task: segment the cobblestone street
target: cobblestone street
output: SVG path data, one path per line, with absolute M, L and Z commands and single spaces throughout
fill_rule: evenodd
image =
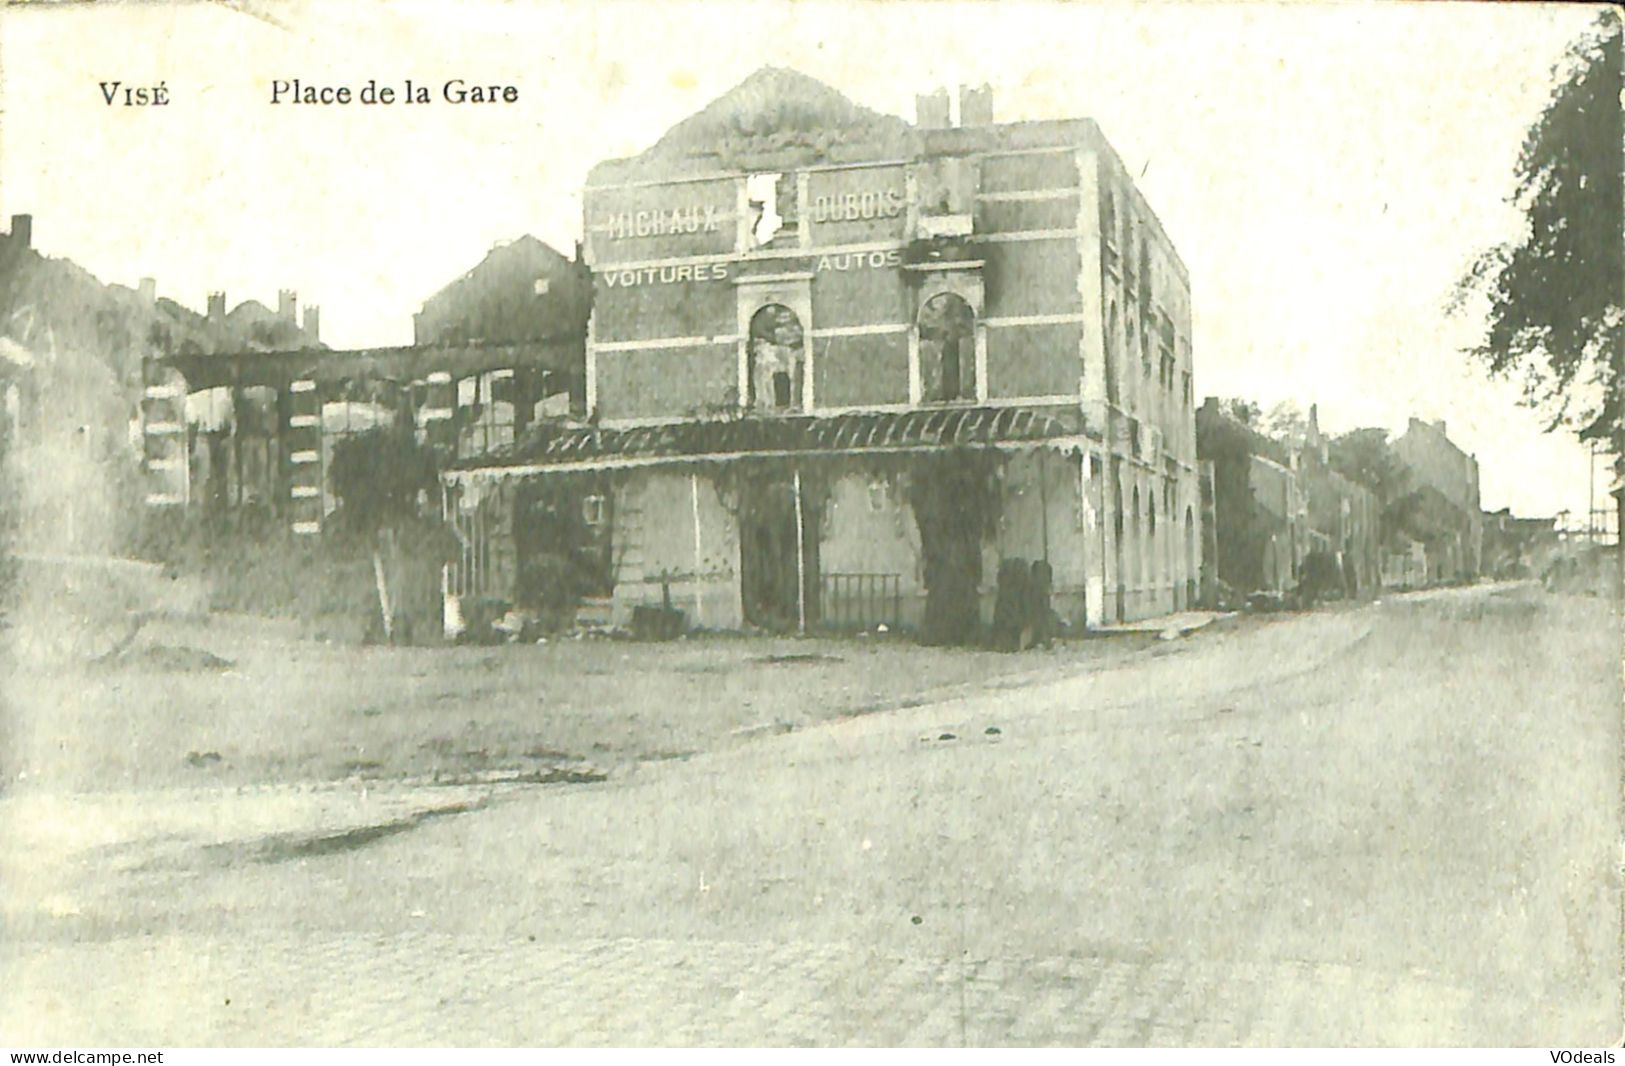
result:
M 428 934 L 287 940 L 252 946 L 172 936 L 52 949 L 17 971 L 23 987 L 62 986 L 71 974 L 79 995 L 35 992 L 7 1005 L 33 1021 L 6 1034 L 16 1044 L 50 1044 L 70 1019 L 92 1019 L 76 1038 L 86 1045 L 650 1045 L 1241 1045 L 1471 1042 L 1471 1018 L 1482 1005 L 1467 991 L 1418 974 L 1377 974 L 1334 964 L 1291 963 L 1223 965 L 1143 958 L 901 956 L 850 945 L 596 940 L 550 944 Z M 148 973 L 139 986 L 105 984 L 97 976 L 106 971 Z
M 150 839 L 89 838 L 48 866 L 49 838 L 5 855 L 6 882 L 50 868 L 61 880 L 8 896 L 0 1043 L 32 1045 L 351 1044 L 1291 1044 L 1591 1044 L 1615 1039 L 1619 1014 L 1617 618 L 1608 603 L 1504 587 L 1448 591 L 1204 632 L 1107 666 L 999 682 L 942 701 L 833 721 L 680 759 L 627 765 L 601 783 L 434 793 L 457 808 L 427 818 L 429 789 L 369 797 L 335 790 L 276 815 L 173 821 Z

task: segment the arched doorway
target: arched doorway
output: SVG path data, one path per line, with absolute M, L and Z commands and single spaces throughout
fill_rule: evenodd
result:
M 1105 355 L 1104 378 L 1108 402 L 1114 404 L 1119 403 L 1118 373 L 1120 348 L 1119 337 L 1119 314 L 1116 300 L 1110 302 L 1105 337 Z
M 1127 574 L 1125 537 L 1126 533 L 1125 508 L 1121 479 L 1121 460 L 1114 456 L 1112 460 L 1113 532 L 1115 591 L 1115 621 L 1120 623 L 1126 620 L 1126 590 Z
M 1197 601 L 1197 585 L 1200 565 L 1198 557 L 1198 549 L 1193 510 L 1187 505 L 1184 522 L 1185 552 L 1185 598 L 1187 607 L 1193 607 Z
M 1282 591 L 1286 585 L 1281 575 L 1288 566 L 1277 535 L 1271 534 L 1265 545 L 1262 560 L 1262 582 L 1265 589 L 1271 591 Z
M 1144 589 L 1146 581 L 1146 562 L 1144 546 L 1145 523 L 1139 486 L 1135 486 L 1132 492 L 1131 529 L 1131 563 L 1130 570 L 1136 585 L 1137 592 Z
M 976 399 L 977 393 L 975 342 L 975 313 L 968 303 L 957 294 L 944 292 L 931 297 L 921 309 L 917 319 L 922 402 L 949 402 Z
M 795 312 L 782 304 L 772 303 L 759 308 L 750 319 L 747 365 L 747 407 L 768 410 L 798 410 L 802 408 L 805 344 L 803 326 Z
M 1165 576 L 1163 572 L 1163 560 L 1157 533 L 1157 494 L 1154 487 L 1147 493 L 1147 538 L 1149 581 L 1154 591 L 1152 596 L 1160 601 L 1161 590 Z

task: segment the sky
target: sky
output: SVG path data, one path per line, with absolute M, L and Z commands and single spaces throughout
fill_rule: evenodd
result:
M 279 288 L 322 307 L 322 340 L 338 348 L 411 343 L 411 313 L 500 241 L 531 233 L 568 253 L 581 233 L 581 183 L 597 160 L 633 154 L 764 64 L 796 67 L 871 108 L 913 119 L 914 94 L 942 86 L 991 84 L 997 121 L 1091 116 L 1123 157 L 1191 271 L 1196 392 L 1318 407 L 1325 430 L 1377 425 L 1402 432 L 1409 416 L 1446 421 L 1452 439 L 1479 458 L 1484 507 L 1537 516 L 1587 507 L 1588 452 L 1517 405 L 1516 385 L 1490 381 L 1461 354 L 1483 323 L 1443 311 L 1453 283 L 1480 248 L 1517 233 L 1518 215 L 1505 201 L 1522 136 L 1549 96 L 1553 65 L 1598 10 L 1586 5 L 1410 3 L 1164 4 L 820 2 L 685 3 L 293 2 L 219 2 L 0 7 L 0 214 L 33 213 L 35 246 L 119 284 L 155 277 L 159 294 L 200 310 L 210 290 L 275 306 Z M 429 85 L 432 105 L 272 105 L 274 79 L 316 86 Z M 448 104 L 438 93 L 448 79 L 516 88 L 515 104 Z M 166 107 L 107 105 L 101 84 L 166 87 Z

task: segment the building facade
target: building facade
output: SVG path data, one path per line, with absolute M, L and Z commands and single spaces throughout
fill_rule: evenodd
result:
M 1293 456 L 1286 445 L 1263 434 L 1222 406 L 1218 398 L 1208 397 L 1195 416 L 1199 457 L 1212 468 L 1214 527 L 1208 564 L 1216 581 L 1215 602 L 1256 592 L 1284 593 L 1294 587 L 1300 563 L 1308 550 L 1309 522 L 1308 507 L 1300 489 Z
M 1329 441 L 1319 429 L 1317 406 L 1311 405 L 1303 431 L 1279 439 L 1266 435 L 1209 396 L 1197 413 L 1198 455 L 1213 471 L 1214 527 L 1209 559 L 1214 576 L 1234 595 L 1245 596 L 1254 592 L 1286 593 L 1298 587 L 1304 575 L 1304 565 L 1311 553 L 1322 553 L 1336 563 L 1342 594 L 1352 596 L 1373 592 L 1383 584 L 1382 507 L 1374 491 L 1333 469 Z
M 1174 611 L 1194 601 L 1200 551 L 1188 275 L 1174 247 L 1101 132 L 1088 120 L 994 123 L 988 91 L 962 91 L 957 126 L 945 92 L 921 98 L 917 124 L 867 111 L 803 75 L 768 68 L 674 129 L 643 155 L 594 167 L 584 194 L 584 255 L 593 277 L 593 309 L 586 346 L 585 402 L 592 428 L 539 433 L 505 457 L 466 463 L 447 476 L 448 506 L 467 511 L 469 498 L 547 496 L 546 513 L 577 510 L 603 564 L 591 582 L 619 619 L 640 605 L 672 603 L 708 627 L 894 623 L 928 629 L 990 620 L 1001 574 L 1025 566 L 1061 616 L 1077 627 Z
M 1427 543 L 1427 579 L 1430 583 L 1468 581 L 1477 577 L 1481 570 L 1483 525 L 1477 457 L 1464 452 L 1448 438 L 1444 421 L 1430 422 L 1412 417 L 1405 432 L 1393 442 L 1394 452 L 1408 471 L 1410 487 L 1421 497 L 1421 504 L 1438 531 Z
M 1310 405 L 1305 438 L 1297 452 L 1297 473 L 1306 502 L 1311 550 L 1323 551 L 1335 557 L 1343 574 L 1345 590 L 1352 596 L 1374 591 L 1382 584 L 1383 529 L 1381 503 L 1373 490 L 1332 468 L 1329 439 L 1320 431 L 1317 405 Z
M 151 506 L 280 525 L 301 536 L 318 535 L 339 505 L 331 474 L 336 449 L 345 439 L 379 427 L 413 430 L 449 458 L 466 458 L 511 445 L 533 420 L 581 414 L 584 358 L 582 347 L 591 295 L 585 268 L 532 237 L 499 244 L 476 266 L 426 301 L 414 320 L 414 346 L 335 350 L 320 344 L 318 308 L 306 307 L 300 319 L 296 292 L 281 291 L 276 311 L 249 300 L 227 312 L 225 293 L 210 293 L 204 317 L 176 308 L 174 321 L 153 332 L 153 354 L 142 365 L 145 387 L 141 408 L 147 500 Z
M 1555 556 L 1560 542 L 1555 518 L 1522 518 L 1513 516 L 1507 507 L 1498 511 L 1483 513 L 1482 571 L 1484 575 L 1501 579 L 1517 579 L 1541 576 Z

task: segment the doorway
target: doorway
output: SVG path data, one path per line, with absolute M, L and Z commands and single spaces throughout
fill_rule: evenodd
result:
M 804 619 L 808 627 L 816 623 L 820 587 L 818 539 L 820 509 L 804 492 L 798 494 L 795 478 L 786 472 L 777 471 L 748 479 L 741 491 L 739 514 L 741 606 L 744 618 L 748 625 L 775 632 L 795 632 Z M 800 544 L 800 562 L 798 568 L 798 540 Z

